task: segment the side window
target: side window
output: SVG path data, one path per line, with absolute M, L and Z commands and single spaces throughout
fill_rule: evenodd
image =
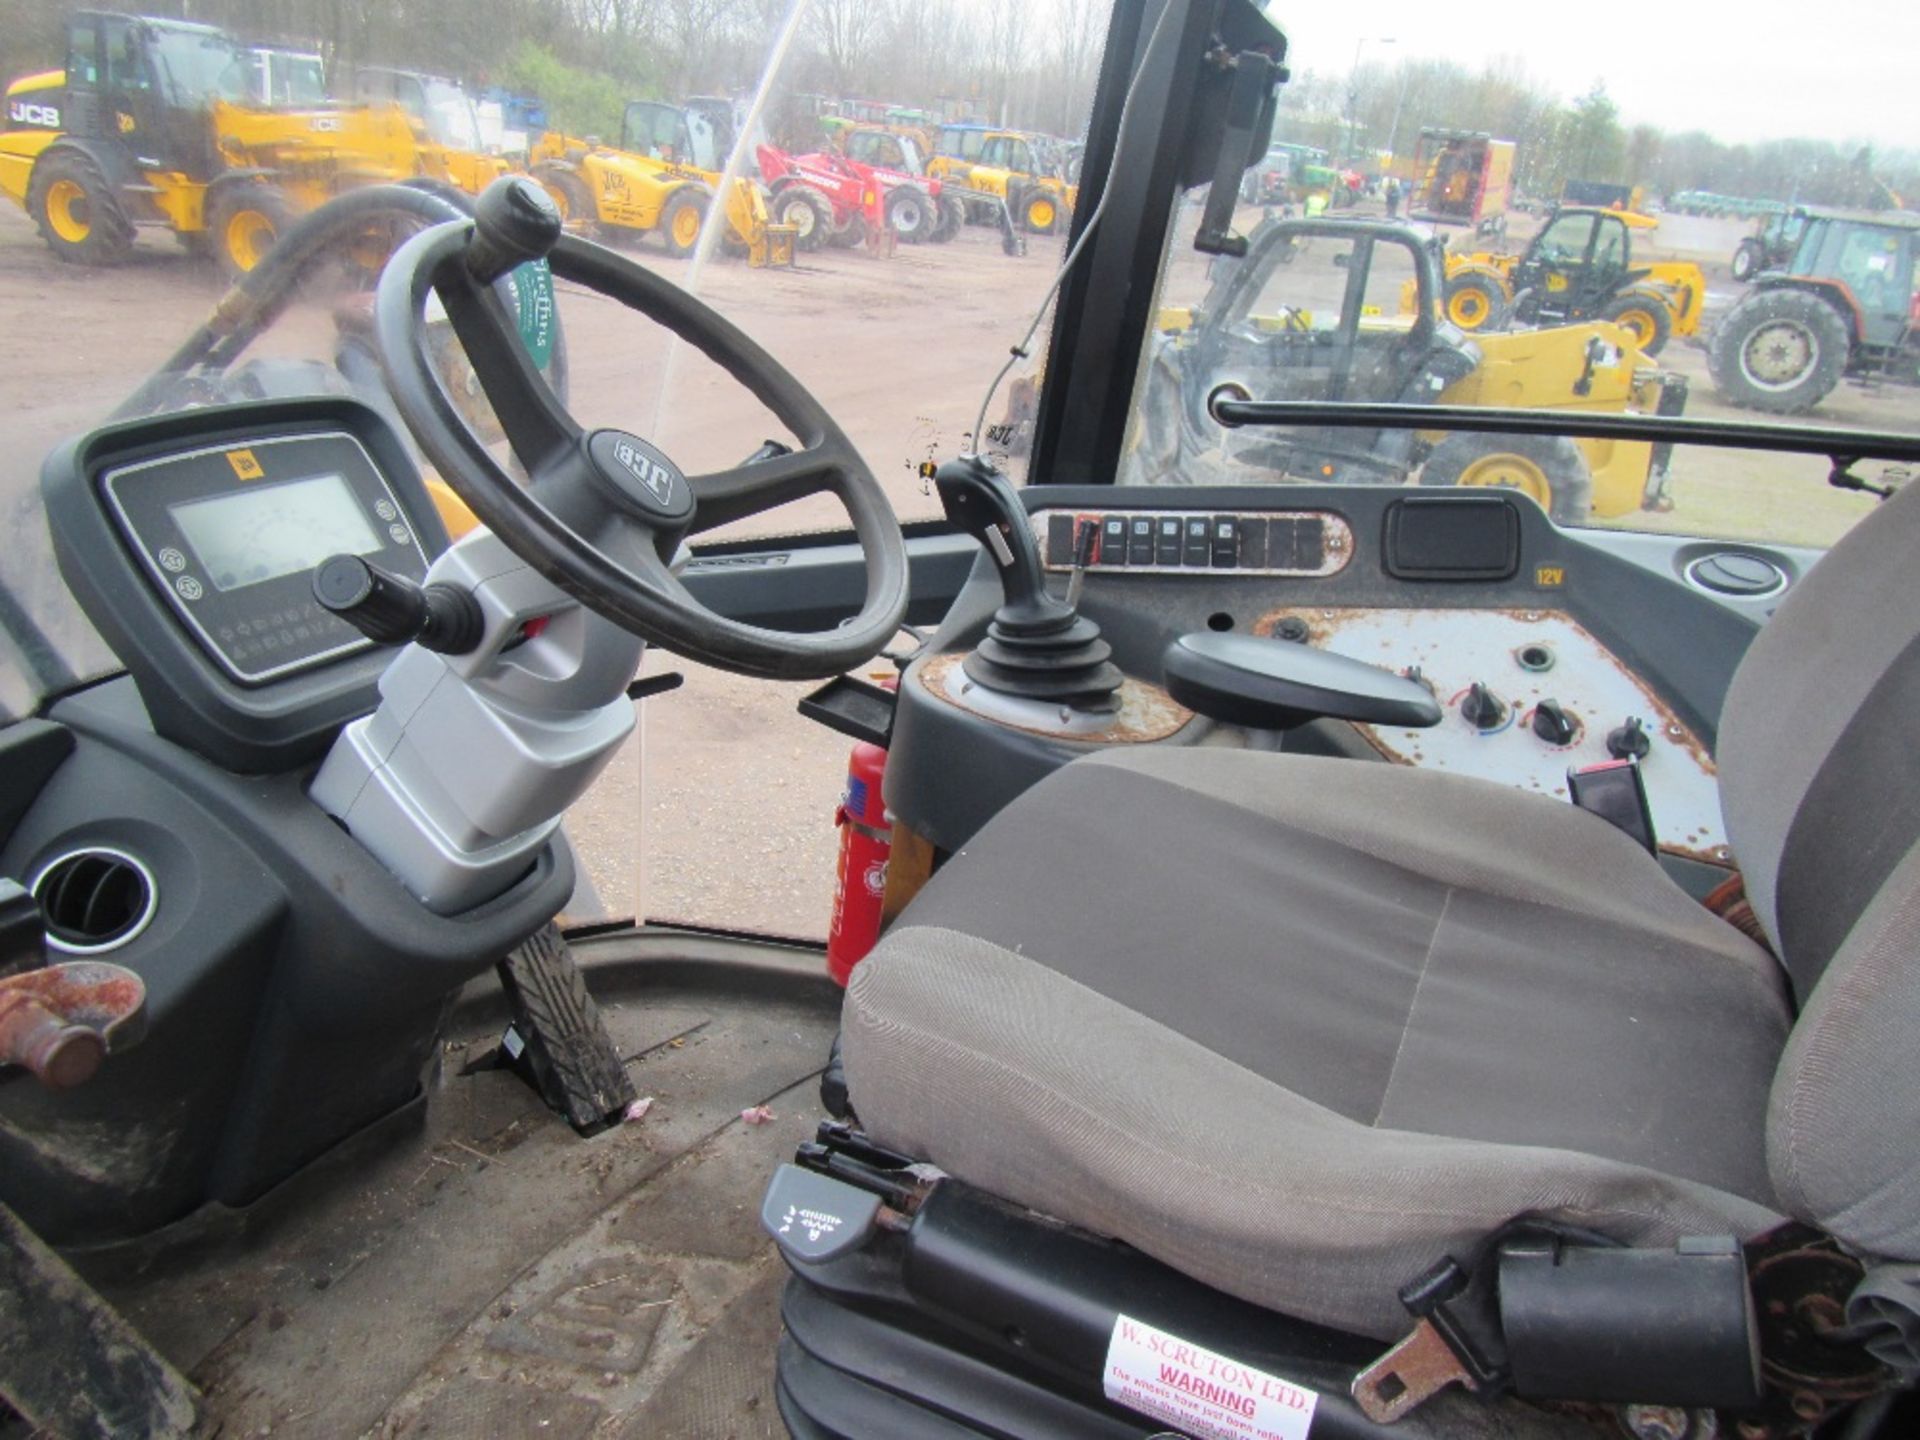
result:
M 1247 332 L 1268 335 L 1308 332 L 1326 333 L 1340 330 L 1355 251 L 1353 241 L 1308 235 L 1261 257 L 1263 272 L 1257 284 L 1243 287 L 1230 308 L 1228 319 Z
M 428 109 L 423 86 L 416 78 L 409 76 L 395 76 L 394 81 L 394 98 L 407 113 L 416 119 L 423 121 L 428 120 Z
M 1596 238 L 1593 261 L 1596 273 L 1607 274 L 1622 271 L 1626 268 L 1628 249 L 1627 230 L 1623 222 L 1611 217 L 1602 217 L 1599 221 L 1599 232 Z
M 1898 283 L 1903 267 L 1901 260 L 1902 240 L 1891 232 L 1861 227 L 1850 232 L 1841 254 L 1839 277 L 1846 282 L 1867 309 L 1876 311 L 1894 308 L 1896 300 L 1902 307 L 1910 297 L 1898 290 Z
M 123 23 L 110 23 L 105 30 L 107 57 L 107 83 L 110 88 L 120 91 L 141 91 L 151 88 L 136 27 Z
M 1361 320 L 1364 326 L 1405 333 L 1413 323 L 1412 303 L 1417 296 L 1415 253 L 1409 246 L 1395 241 L 1381 240 L 1373 244 L 1369 269 L 1363 295 Z
M 1035 169 L 1030 149 L 1024 141 L 1012 141 L 1009 145 L 1009 168 L 1021 173 L 1034 173 Z
M 1552 263 L 1575 263 L 1584 259 L 1592 229 L 1592 216 L 1583 213 L 1558 216 L 1539 236 L 1536 243 L 1538 258 Z
M 68 83 L 96 87 L 100 82 L 98 54 L 98 32 L 92 24 L 76 23 L 69 28 L 66 67 Z
M 854 132 L 848 136 L 845 149 L 849 158 L 864 164 L 876 163 L 873 158 L 877 136 L 869 132 Z

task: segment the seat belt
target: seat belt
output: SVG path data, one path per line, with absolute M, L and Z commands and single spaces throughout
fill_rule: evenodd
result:
M 1448 1256 L 1399 1293 L 1415 1322 L 1411 1332 L 1355 1377 L 1350 1391 L 1362 1412 L 1377 1424 L 1391 1424 L 1455 1383 L 1485 1401 L 1510 1392 L 1524 1399 L 1725 1409 L 1743 1416 L 1742 1435 L 1758 1440 L 1787 1440 L 1920 1376 L 1920 1264 L 1867 1264 L 1813 1226 L 1791 1221 L 1740 1245 L 1730 1236 L 1683 1239 L 1670 1249 L 1629 1247 L 1556 1222 L 1522 1218 L 1483 1240 L 1464 1264 Z
M 1642 845 L 1651 854 L 1658 854 L 1655 832 L 1642 772 L 1636 759 L 1621 759 L 1570 768 L 1567 773 L 1568 792 L 1573 804 L 1606 820 Z

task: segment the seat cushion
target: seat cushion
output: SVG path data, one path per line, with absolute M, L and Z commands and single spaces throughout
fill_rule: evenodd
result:
M 1011 805 L 943 868 L 853 978 L 844 1029 L 851 1102 L 874 1137 L 1012 1199 L 1123 1239 L 1229 1292 L 1311 1319 L 1386 1336 L 1405 1327 L 1393 1292 L 1432 1262 L 1521 1213 L 1550 1213 L 1640 1243 L 1729 1228 L 1745 1236 L 1778 1222 L 1765 1151 L 1766 1094 L 1790 1024 L 1783 978 L 1770 956 L 1687 898 L 1645 853 L 1603 821 L 1564 805 L 1461 777 L 1359 762 L 1203 749 L 1105 752 L 1062 769 Z

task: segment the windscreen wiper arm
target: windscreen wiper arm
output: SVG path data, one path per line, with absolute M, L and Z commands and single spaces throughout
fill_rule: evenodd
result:
M 1575 410 L 1504 409 L 1458 406 L 1251 400 L 1231 386 L 1218 387 L 1208 398 L 1208 412 L 1224 427 L 1307 427 L 1361 429 L 1409 429 L 1601 439 L 1619 439 L 1820 456 L 1830 463 L 1829 483 L 1841 488 L 1861 490 L 1885 496 L 1889 489 L 1850 473 L 1853 465 L 1865 460 L 1920 464 L 1920 436 L 1883 431 L 1859 431 L 1829 426 L 1790 427 L 1760 423 L 1638 414 L 1597 413 Z

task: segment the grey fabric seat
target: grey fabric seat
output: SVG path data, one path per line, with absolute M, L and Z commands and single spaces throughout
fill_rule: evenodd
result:
M 1700 1233 L 1758 1234 L 1792 1215 L 1820 1226 L 1873 1257 L 1920 1260 L 1920 1099 L 1910 1082 L 1920 1050 L 1920 770 L 1909 759 L 1920 714 L 1920 596 L 1906 578 L 1920 541 L 1920 488 L 1880 507 L 1798 585 L 1742 663 L 1723 717 L 1720 751 L 1726 815 L 1759 912 L 1786 965 L 1698 906 L 1623 834 L 1575 808 L 1467 778 L 1359 762 L 1208 749 L 1108 751 L 1068 765 L 1007 808 L 941 870 L 853 978 L 843 1027 L 850 1099 L 872 1135 L 999 1195 L 1125 1241 L 1220 1289 L 1303 1318 L 1388 1338 L 1406 1328 L 1397 1288 L 1520 1214 L 1547 1215 L 1646 1245 Z M 1779 706 L 1820 723 L 1781 727 Z

